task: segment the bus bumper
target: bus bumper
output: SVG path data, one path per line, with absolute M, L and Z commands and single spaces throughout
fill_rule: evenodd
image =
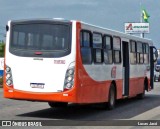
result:
M 18 90 L 11 88 L 7 87 L 9 86 L 4 86 L 4 97 L 7 98 L 19 100 L 37 101 L 50 102 L 48 101 L 59 102 L 70 102 L 77 103 L 75 91 L 75 89 L 69 90 L 70 91 L 60 92 L 56 92 L 44 93 L 34 92 L 30 92 Z

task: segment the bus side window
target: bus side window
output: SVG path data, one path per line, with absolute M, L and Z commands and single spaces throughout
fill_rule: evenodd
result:
M 121 39 L 118 37 L 113 37 L 113 43 L 114 57 L 114 63 L 121 63 Z
M 102 49 L 94 49 L 94 56 L 95 54 L 94 59 L 95 63 L 102 63 L 103 59 L 102 56 L 103 52 L 102 54 Z
M 103 58 L 102 54 L 103 56 L 102 42 L 102 35 L 103 34 L 99 33 L 94 32 L 93 35 L 93 46 L 94 58 L 94 62 L 97 63 L 102 63 L 103 62 Z
M 141 42 L 137 42 L 137 63 L 142 64 L 144 63 L 143 50 L 143 46 Z
M 134 41 L 130 41 L 130 63 L 132 64 L 136 64 L 137 62 L 136 48 L 136 42 Z
M 110 36 L 104 36 L 104 40 L 103 38 L 104 44 L 104 52 L 103 50 L 104 54 L 104 62 L 105 64 L 109 64 L 113 63 L 112 56 L 112 37 Z
M 144 56 L 144 63 L 147 64 L 149 63 L 149 45 L 145 43 L 143 44 Z
M 82 63 L 85 64 L 91 64 L 92 62 L 92 55 L 91 40 L 91 33 L 88 31 L 82 30 L 84 31 L 81 31 L 80 35 L 80 39 L 81 51 Z
M 81 31 L 81 47 L 90 47 L 91 45 L 91 33 L 88 31 Z

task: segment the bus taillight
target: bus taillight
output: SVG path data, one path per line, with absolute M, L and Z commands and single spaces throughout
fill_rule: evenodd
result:
M 68 90 L 72 88 L 74 83 L 74 72 L 75 74 L 74 69 L 76 67 L 72 67 L 68 68 L 68 70 L 66 72 L 64 84 L 64 91 Z
M 8 66 L 7 65 L 5 70 L 6 80 L 6 84 L 11 87 L 13 87 L 13 83 L 12 74 L 11 68 Z

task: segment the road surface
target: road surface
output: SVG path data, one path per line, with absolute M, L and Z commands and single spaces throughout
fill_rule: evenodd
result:
M 78 128 L 85 128 L 85 126 L 79 126 L 82 124 L 87 126 L 89 121 L 90 122 L 89 126 L 97 129 L 102 128 L 104 127 L 102 126 L 91 126 L 92 124 L 95 125 L 96 120 L 97 121 L 102 121 L 102 125 L 106 122 L 112 120 L 160 120 L 160 83 L 156 81 L 154 90 L 146 94 L 145 98 L 141 100 L 139 100 L 135 98 L 123 100 L 118 101 L 115 109 L 110 111 L 108 110 L 103 110 L 99 107 L 96 105 L 74 105 L 72 104 L 68 107 L 64 109 L 53 109 L 49 107 L 47 103 L 43 102 L 36 102 L 22 101 L 7 99 L 3 98 L 3 91 L 1 87 L 0 92 L 0 120 L 23 120 L 21 121 L 30 120 L 61 120 L 74 122 L 75 126 L 73 127 Z M 54 126 L 54 128 L 64 128 L 66 127 L 62 125 L 62 127 L 60 126 Z M 117 127 L 113 127 L 109 126 L 109 128 L 115 128 Z M 128 127 L 133 129 L 137 127 Z M 147 126 L 139 126 L 143 128 Z M 153 127 L 157 128 L 159 127 L 155 126 Z M 69 128 L 71 127 L 66 126 Z M 52 127 L 47 127 L 50 128 Z M 125 128 L 127 127 L 122 127 Z

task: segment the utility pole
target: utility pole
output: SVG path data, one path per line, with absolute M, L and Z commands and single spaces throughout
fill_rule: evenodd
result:
M 142 8 L 141 1 L 140 3 L 140 23 L 143 23 L 143 19 Z M 144 38 L 144 33 L 141 33 L 140 36 L 142 38 Z

